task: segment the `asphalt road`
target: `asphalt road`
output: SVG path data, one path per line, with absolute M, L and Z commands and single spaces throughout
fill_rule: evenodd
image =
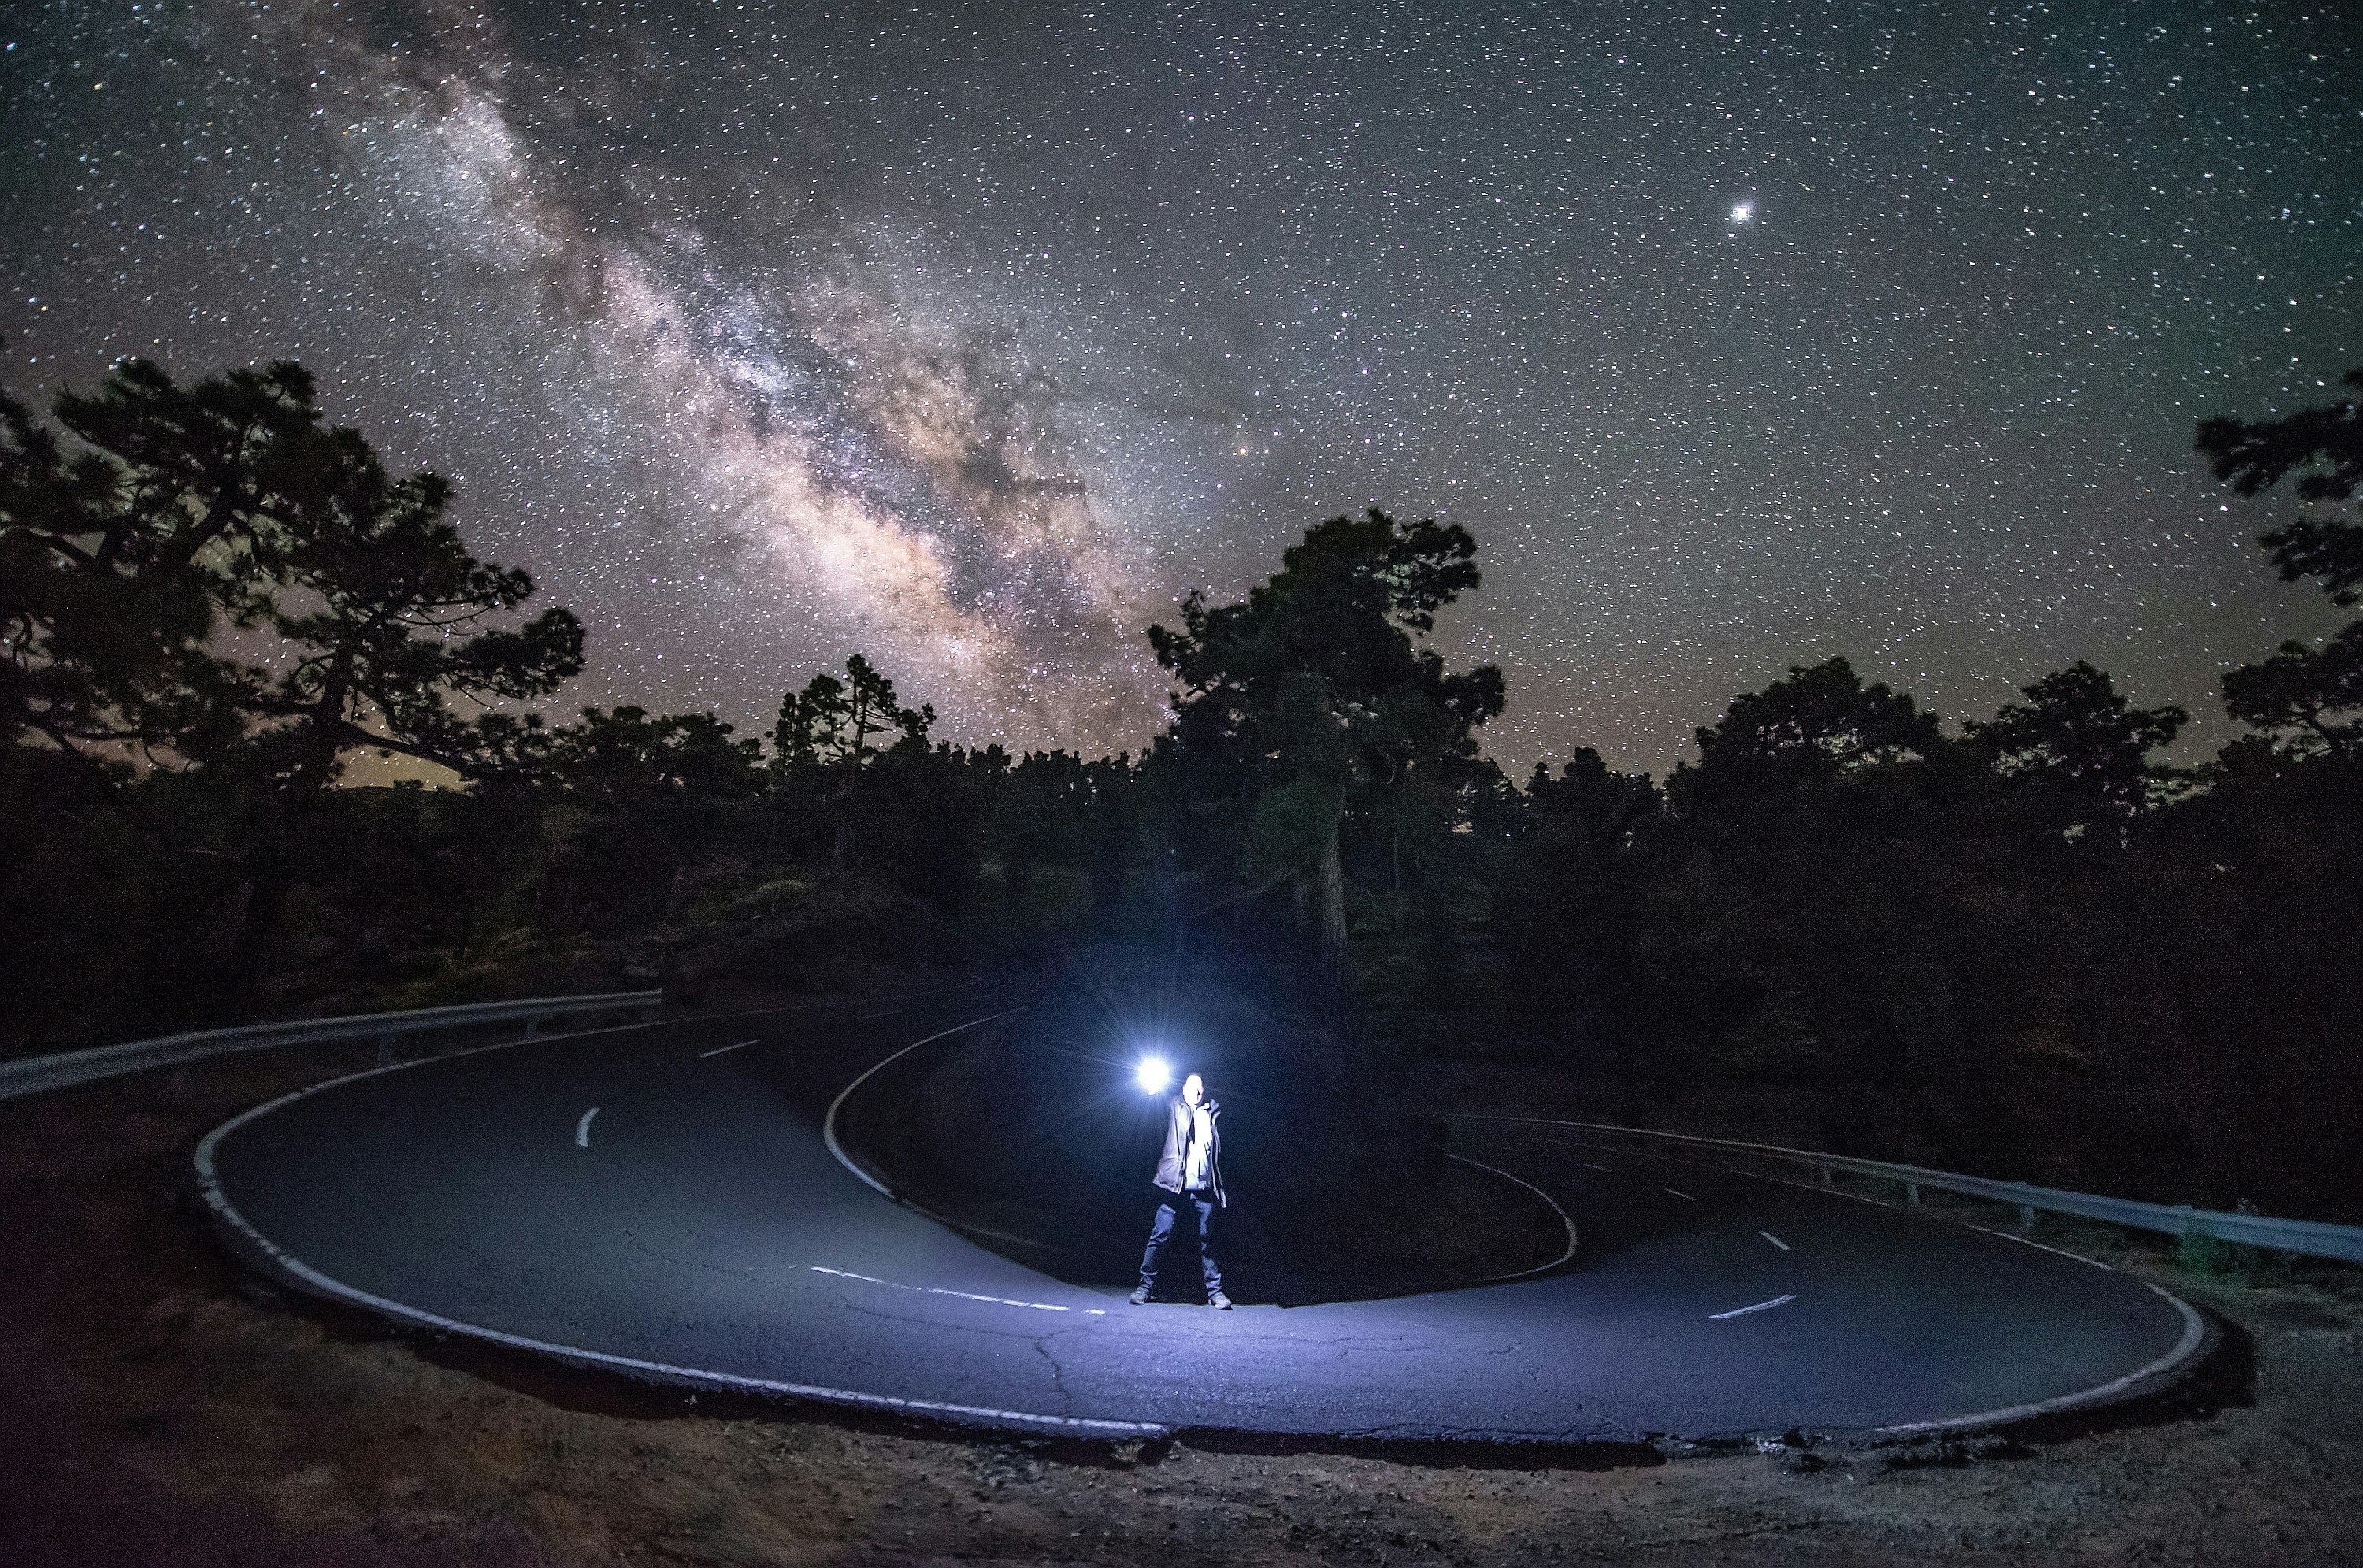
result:
M 1582 1244 L 1564 1267 L 1525 1281 L 1390 1299 L 1281 1307 L 1127 1306 L 1119 1290 L 1077 1286 L 1032 1271 L 891 1201 L 831 1153 L 822 1129 L 830 1106 L 868 1067 L 956 1025 L 1023 1030 L 1024 1016 L 975 1025 L 1015 999 L 973 991 L 677 1021 L 484 1050 L 345 1078 L 247 1113 L 211 1133 L 197 1154 L 200 1184 L 232 1248 L 285 1281 L 405 1320 L 671 1383 L 778 1393 L 982 1425 L 1110 1439 L 1198 1428 L 1328 1438 L 1603 1441 L 1918 1430 L 2149 1386 L 2196 1350 L 2202 1327 L 2190 1309 L 2129 1275 L 2010 1238 L 1813 1190 L 1594 1148 L 1554 1129 L 1488 1130 L 1468 1153 L 1542 1189 L 1575 1219 Z

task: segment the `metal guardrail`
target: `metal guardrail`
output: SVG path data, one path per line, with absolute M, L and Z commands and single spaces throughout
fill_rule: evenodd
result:
M 1928 1169 L 1925 1167 L 1736 1141 L 1553 1119 L 1479 1113 L 1453 1113 L 1455 1119 L 1564 1127 L 1593 1133 L 1659 1141 L 1816 1170 L 1823 1184 L 1829 1185 L 1836 1171 L 1902 1184 L 1909 1201 L 1918 1203 L 1920 1187 L 1947 1191 L 2018 1208 L 2022 1225 L 2031 1224 L 2035 1210 L 2069 1214 L 2124 1227 L 2180 1236 L 2198 1233 L 2219 1242 L 2281 1253 L 2363 1264 L 2363 1227 L 2130 1200 Z
M 376 1039 L 381 1065 L 390 1060 L 393 1039 L 402 1035 L 519 1020 L 525 1021 L 527 1039 L 534 1038 L 545 1019 L 592 1012 L 656 1010 L 663 1002 L 660 989 L 535 999 L 278 1022 L 202 1031 L 78 1051 L 0 1062 L 0 1101 L 151 1069 L 249 1051 L 358 1039 Z

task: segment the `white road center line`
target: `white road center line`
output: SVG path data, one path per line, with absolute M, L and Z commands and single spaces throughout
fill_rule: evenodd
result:
M 1758 1234 L 1777 1248 L 1785 1252 L 1792 1250 L 1789 1244 L 1767 1230 L 1760 1230 Z
M 592 1120 L 598 1114 L 600 1108 L 594 1107 L 585 1111 L 578 1123 L 575 1134 L 575 1142 L 578 1147 L 588 1148 L 588 1134 Z
M 858 1015 L 858 1021 L 873 1021 L 897 1015 L 910 1010 L 906 1008 L 893 1008 L 876 1012 Z
M 1796 1299 L 1795 1294 L 1792 1293 L 1782 1295 L 1773 1299 L 1720 1313 L 1709 1315 L 1711 1320 L 1726 1320 L 1775 1308 Z
M 1067 1306 L 1027 1301 L 944 1288 L 914 1286 L 820 1265 L 808 1265 L 812 1271 L 837 1277 L 875 1284 L 913 1292 L 949 1297 L 984 1303 L 1034 1309 L 1062 1312 L 1073 1310 Z M 1104 1309 L 1084 1309 L 1084 1315 L 1106 1315 Z
M 1586 1168 L 1608 1174 L 1614 1174 L 1614 1168 L 1587 1162 L 1581 1162 Z
M 1662 1189 L 1670 1195 L 1687 1201 L 1695 1203 L 1700 1200 L 1691 1195 L 1670 1187 L 1666 1187 Z
M 760 1043 L 759 1040 L 750 1039 L 700 1053 L 700 1060 Z

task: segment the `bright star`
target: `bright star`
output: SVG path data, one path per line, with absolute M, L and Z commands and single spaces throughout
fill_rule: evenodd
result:
M 1751 219 L 1753 209 L 1752 203 L 1742 202 L 1733 207 L 1729 220 L 1736 225 L 1742 224 Z

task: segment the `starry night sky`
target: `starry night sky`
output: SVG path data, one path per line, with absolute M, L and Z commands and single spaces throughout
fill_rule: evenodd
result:
M 394 462 L 452 475 L 470 540 L 583 615 L 592 665 L 567 700 L 701 708 L 766 725 L 782 688 L 864 649 L 963 742 L 1134 747 L 1156 727 L 1162 685 L 1138 633 L 1192 586 L 1236 598 L 1310 522 L 1370 504 L 1463 522 L 1479 537 L 1488 581 L 1439 631 L 1448 657 L 1503 665 L 1513 699 L 1490 744 L 1513 767 L 1589 743 L 1625 764 L 1664 768 L 1732 695 L 1837 651 L 1951 715 L 1981 715 L 2043 670 L 2091 657 L 2140 698 L 2217 715 L 2216 672 L 2331 623 L 2309 588 L 2279 584 L 2250 541 L 2291 503 L 2226 501 L 2188 448 L 2196 416 L 2299 407 L 2363 358 L 2363 31 L 2328 5 L 1245 6 L 464 5 L 451 0 L 17 0 L 0 12 L 0 378 L 38 401 L 139 353 L 182 375 L 294 357 Z

